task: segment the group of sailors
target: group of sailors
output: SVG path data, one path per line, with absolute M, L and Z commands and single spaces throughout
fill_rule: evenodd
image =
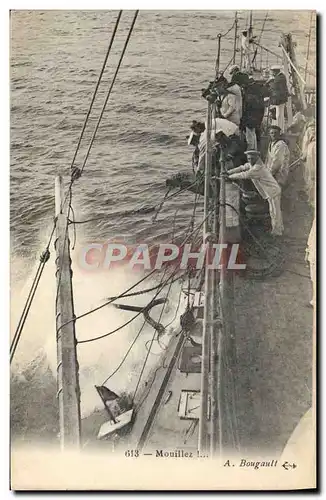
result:
M 265 82 L 255 81 L 248 73 L 240 71 L 239 67 L 235 65 L 230 68 L 230 82 L 222 75 L 210 84 L 209 91 L 215 94 L 214 102 L 215 106 L 215 116 L 212 120 L 211 129 L 211 139 L 215 160 L 223 152 L 225 164 L 225 174 L 230 181 L 250 179 L 263 199 L 268 201 L 272 227 L 272 235 L 281 236 L 283 232 L 283 225 L 281 207 L 281 193 L 287 182 L 289 170 L 290 152 L 286 141 L 282 135 L 285 127 L 284 120 L 284 108 L 289 95 L 285 76 L 281 71 L 279 66 L 272 66 L 270 78 Z M 191 126 L 192 132 L 188 143 L 195 146 L 193 161 L 194 171 L 199 174 L 205 170 L 206 146 L 206 123 L 194 121 Z M 261 159 L 259 150 L 261 129 L 266 106 L 273 110 L 275 120 L 269 128 L 269 136 L 270 140 L 265 163 Z

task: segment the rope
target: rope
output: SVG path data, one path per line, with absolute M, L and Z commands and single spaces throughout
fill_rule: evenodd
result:
M 110 54 L 113 43 L 117 30 L 120 20 L 122 13 L 121 9 L 118 14 L 113 32 L 111 38 L 109 45 L 98 79 L 92 98 L 90 106 L 86 116 L 76 149 L 70 168 L 72 169 L 76 159 L 78 151 L 80 147 L 81 143 L 87 124 L 90 115 L 94 104 L 98 89 L 104 73 L 108 58 Z
M 139 11 L 140 10 L 136 10 L 133 20 L 130 27 L 129 32 L 124 45 L 117 67 L 114 75 L 108 92 L 105 100 L 99 117 L 92 136 L 85 158 L 81 169 L 81 173 L 83 172 L 96 136 L 98 129 L 104 113 L 107 103 L 109 99 L 115 82 L 122 62 L 135 24 Z
M 59 327 L 58 331 L 64 326 L 65 326 L 71 322 L 80 319 L 101 309 L 105 307 L 113 302 L 118 299 L 124 297 L 129 297 L 135 295 L 139 295 L 143 293 L 146 293 L 153 290 L 158 288 L 158 286 L 145 290 L 131 294 L 127 293 L 140 284 L 156 272 L 156 269 L 153 269 L 149 274 L 143 277 L 143 278 L 119 295 L 111 298 L 106 302 L 97 307 L 78 316 L 71 319 Z M 187 235 L 181 245 L 184 245 L 191 236 L 197 233 L 204 223 L 206 219 L 204 219 L 198 227 L 198 228 L 188 235 Z M 211 214 L 208 214 L 207 218 Z
M 75 248 L 76 240 L 77 239 L 76 234 L 76 227 L 74 223 L 75 219 L 75 215 L 74 210 L 71 204 L 70 205 L 70 209 L 72 213 L 73 218 L 71 222 L 72 222 L 73 226 L 73 237 L 74 237 L 73 241 L 72 250 L 76 249 Z M 69 221 L 68 222 L 69 224 Z
M 85 340 L 82 340 L 78 341 L 77 339 L 77 344 L 81 344 L 88 343 L 102 339 L 112 335 L 113 334 L 127 326 L 139 316 L 142 314 L 143 310 L 142 310 L 138 312 L 138 313 L 125 323 L 119 327 L 107 333 L 100 336 Z
M 139 337 L 146 323 L 146 320 L 144 320 L 144 321 L 136 336 L 129 347 L 126 353 L 117 367 L 104 381 L 101 385 L 105 385 L 118 371 L 124 363 L 125 361 L 132 349 Z
M 134 288 L 148 278 L 158 270 L 153 269 L 150 273 L 137 282 L 124 292 L 118 296 L 101 305 L 96 308 L 81 315 L 73 318 L 64 324 L 59 327 L 58 332 L 62 327 L 71 322 L 86 316 L 93 313 L 98 310 L 113 302 L 113 301 L 126 296 L 125 294 Z M 206 220 L 211 214 L 213 211 L 212 209 L 196 229 L 191 234 L 187 236 L 181 244 L 182 247 L 188 240 L 192 236 L 198 232 L 205 222 Z M 102 336 L 96 338 L 83 341 L 79 341 L 78 343 L 84 343 L 89 342 L 100 339 L 106 337 L 113 332 L 109 332 L 109 333 Z M 176 273 L 172 273 L 172 274 L 166 283 L 168 283 L 169 279 Z M 181 277 L 177 278 L 178 279 Z
M 156 331 L 154 331 L 153 337 L 152 337 L 150 346 L 147 352 L 139 378 L 136 387 L 133 398 L 133 402 L 137 393 L 142 376 L 150 353 L 154 340 L 155 339 Z M 202 222 L 195 232 L 197 232 L 200 228 L 206 221 L 213 211 L 214 210 L 211 210 Z M 164 303 L 161 311 L 160 316 L 158 321 L 160 322 L 164 309 L 166 304 Z M 171 282 L 170 287 L 168 292 L 169 294 L 172 284 Z M 183 244 L 187 241 L 188 237 L 184 240 Z M 172 275 L 175 273 L 177 269 L 175 267 L 174 273 L 173 271 Z
M 223 71 L 223 75 L 229 67 L 233 61 L 234 56 L 232 55 L 231 59 L 230 60 Z
M 155 222 L 159 213 L 161 210 L 166 199 L 167 199 L 170 192 L 172 188 L 169 188 L 166 193 L 163 199 L 157 209 L 156 212 L 152 218 L 152 222 Z
M 46 261 L 40 263 L 35 275 L 33 282 L 15 333 L 10 349 L 10 362 L 13 360 L 27 317 L 39 283 L 45 266 Z M 86 116 L 80 136 L 70 167 L 72 169 L 77 156 L 77 155 L 86 127 L 95 99 L 105 68 L 111 49 L 119 23 L 121 17 L 122 11 L 120 11 L 117 18 L 114 30 L 112 34 L 110 42 L 102 67 L 94 93 L 91 102 L 88 112 Z M 74 175 L 71 179 L 69 187 L 65 199 L 62 201 L 60 213 L 62 209 L 71 191 L 72 183 L 80 176 Z M 46 251 L 48 251 L 56 228 L 56 220 L 55 220 L 49 241 L 46 247 Z M 68 218 L 65 233 L 65 242 L 68 228 Z M 72 208 L 70 202 L 69 206 L 68 217 L 69 219 L 69 213 Z M 56 303 L 58 296 L 58 286 L 57 289 Z M 61 272 L 59 278 L 59 285 L 61 280 Z
M 268 12 L 267 10 L 266 14 L 261 30 L 258 41 L 259 45 L 260 43 L 264 29 L 265 25 L 268 16 Z M 257 55 L 258 49 L 258 45 L 255 50 L 255 52 L 252 61 L 252 66 L 254 63 Z
M 49 259 L 50 255 L 49 249 L 54 233 L 56 226 L 56 219 L 50 236 L 46 247 L 40 258 L 40 262 L 36 272 L 27 298 L 21 315 L 14 335 L 10 347 L 10 364 L 13 359 L 20 340 L 23 329 L 31 306 L 39 283 L 46 263 Z
M 236 22 L 236 19 L 235 19 L 231 27 L 224 33 L 222 34 L 220 33 L 216 36 L 224 37 L 228 35 L 234 27 Z
M 118 371 L 125 361 L 140 335 L 146 323 L 146 318 L 136 336 L 132 342 L 122 360 L 118 366 L 105 380 L 102 385 L 103 385 Z M 153 298 L 152 301 L 156 299 L 156 298 L 161 292 L 166 285 L 166 283 L 162 285 L 163 281 L 167 269 L 166 267 L 162 277 L 159 285 L 158 285 L 160 288 Z M 140 311 L 140 313 L 136 315 L 133 319 L 139 315 L 142 311 Z M 156 333 L 155 329 L 154 332 Z
M 259 43 L 254 41 L 252 41 L 253 44 L 261 48 L 265 51 L 273 55 L 279 59 L 282 59 L 282 56 L 281 56 L 275 52 L 265 47 Z

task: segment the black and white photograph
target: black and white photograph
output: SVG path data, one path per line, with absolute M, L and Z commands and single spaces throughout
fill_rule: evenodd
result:
M 318 12 L 311 10 L 200 10 L 200 3 L 195 10 L 33 10 L 15 9 L 8 11 L 10 44 L 10 490 L 36 490 L 172 491 L 217 490 L 300 490 L 316 488 L 316 311 L 317 293 L 316 262 L 316 174 L 317 160 L 316 141 Z

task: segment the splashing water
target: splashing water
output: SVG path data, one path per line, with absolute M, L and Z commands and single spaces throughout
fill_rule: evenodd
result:
M 55 264 L 55 252 L 52 250 L 50 259 L 46 265 L 29 314 L 23 332 L 12 366 L 12 373 L 18 382 L 26 382 L 26 373 L 32 386 L 35 375 L 42 380 L 49 367 L 55 379 L 57 362 L 56 353 L 55 305 L 56 293 Z M 93 342 L 80 344 L 77 348 L 81 394 L 81 404 L 82 418 L 103 406 L 93 385 L 99 385 L 117 368 L 130 345 L 142 326 L 144 319 L 141 314 L 130 325 L 110 336 Z M 82 270 L 77 263 L 78 248 L 71 252 L 72 262 L 75 315 L 77 316 L 104 303 L 109 296 L 119 295 L 143 277 L 141 273 L 122 268 L 93 273 Z M 132 393 L 135 389 L 154 331 L 150 325 L 146 324 L 126 360 L 117 372 L 106 384 L 116 393 Z M 108 305 L 98 311 L 76 321 L 76 336 L 79 341 L 96 337 L 109 332 L 130 320 L 135 313 L 117 309 L 112 305 Z M 171 287 L 168 304 L 165 308 L 161 321 L 165 325 L 174 320 L 161 339 L 163 349 L 154 341 L 142 379 L 143 383 L 152 368 L 159 363 L 160 356 L 174 328 L 178 328 L 179 316 L 175 311 L 179 306 L 179 314 L 182 308 L 179 304 L 180 285 L 177 281 Z M 14 333 L 38 264 L 27 269 L 28 279 L 15 273 L 15 269 L 22 269 L 23 261 L 15 257 L 12 263 L 12 291 L 11 318 L 12 334 Z M 153 292 L 122 299 L 116 302 L 141 306 L 147 305 L 157 292 Z M 134 290 L 141 290 L 155 286 L 159 281 L 151 277 Z M 163 306 L 152 309 L 151 316 L 158 320 Z M 166 297 L 169 286 L 167 286 L 159 297 Z M 42 406 L 42 401 L 35 395 L 35 403 Z

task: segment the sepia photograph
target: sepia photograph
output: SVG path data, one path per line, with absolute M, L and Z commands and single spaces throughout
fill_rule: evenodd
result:
M 192 491 L 197 490 L 299 490 L 316 488 L 316 174 L 317 12 L 310 10 L 18 10 L 9 11 L 10 48 L 10 490 Z

